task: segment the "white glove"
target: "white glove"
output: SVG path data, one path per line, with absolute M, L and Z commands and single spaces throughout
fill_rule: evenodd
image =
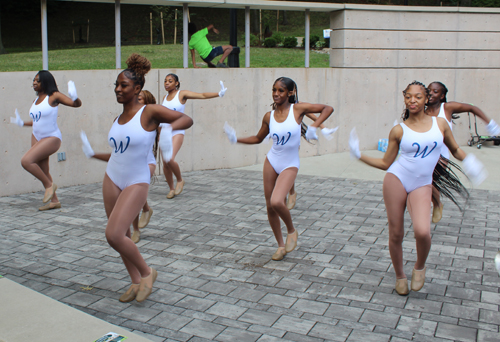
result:
M 19 127 L 23 127 L 24 126 L 24 122 L 21 118 L 18 112 L 18 110 L 16 107 L 15 112 L 16 117 L 10 117 L 10 123 L 13 123 L 19 126 Z
M 224 130 L 231 144 L 236 144 L 237 142 L 237 138 L 235 130 L 226 122 L 225 122 L 224 126 Z
M 486 127 L 488 131 L 491 136 L 500 136 L 500 128 L 498 124 L 497 124 L 492 118 Z
M 333 133 L 334 133 L 338 130 L 338 126 L 334 128 L 324 128 L 320 131 L 327 140 L 332 140 L 333 138 Z
M 70 98 L 74 101 L 76 101 L 77 98 L 78 100 L 78 97 L 76 89 L 74 82 L 70 80 L 68 83 L 68 93 Z
M 308 128 L 305 135 L 306 140 L 310 141 L 311 140 L 318 140 L 318 137 L 316 133 L 317 128 L 312 126 L 308 126 Z
M 360 159 L 361 155 L 361 153 L 359 147 L 359 140 L 355 128 L 353 128 L 350 134 L 349 140 L 350 154 L 352 159 Z
M 487 170 L 484 167 L 480 160 L 476 158 L 473 154 L 469 153 L 462 162 L 465 173 L 469 178 L 472 182 L 476 186 L 480 184 L 487 178 L 488 174 Z
M 169 162 L 171 159 L 173 154 L 172 129 L 170 125 L 162 127 L 159 140 L 159 146 L 161 150 L 164 162 Z
M 80 135 L 82 142 L 82 149 L 87 158 L 90 158 L 94 156 L 95 154 L 89 142 L 85 132 L 82 130 L 80 134 Z
M 221 98 L 225 95 L 225 93 L 227 90 L 228 89 L 224 87 L 223 81 L 220 81 L 221 89 L 219 93 L 218 93 Z

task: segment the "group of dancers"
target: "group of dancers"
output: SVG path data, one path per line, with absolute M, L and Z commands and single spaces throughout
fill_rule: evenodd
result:
M 146 203 L 151 178 L 155 170 L 157 150 L 161 151 L 165 176 L 170 189 L 166 197 L 171 199 L 183 192 L 184 180 L 175 158 L 182 145 L 185 130 L 192 126 L 193 120 L 183 112 L 188 99 L 209 99 L 224 96 L 226 89 L 221 80 L 221 90 L 217 92 L 197 93 L 180 89 L 179 78 L 174 74 L 167 74 L 164 84 L 167 94 L 159 106 L 151 93 L 143 89 L 146 75 L 152 66 L 144 56 L 133 54 L 127 60 L 127 68 L 118 75 L 114 89 L 117 102 L 123 104 L 123 111 L 113 122 L 107 138 L 112 153 L 95 153 L 84 132 L 81 133 L 82 148 L 86 156 L 108 162 L 103 182 L 103 200 L 108 222 L 104 233 L 110 246 L 120 254 L 131 280 L 131 285 L 120 298 L 121 302 L 143 301 L 151 294 L 158 272 L 147 265 L 136 244 L 140 238 L 140 229 L 148 224 L 154 210 Z M 416 80 L 403 91 L 405 107 L 402 123 L 393 127 L 389 135 L 389 146 L 383 158 L 370 158 L 359 151 L 359 141 L 353 128 L 349 141 L 351 156 L 371 166 L 387 170 L 383 185 L 383 193 L 389 224 L 389 249 L 396 276 L 395 291 L 401 295 L 409 294 L 408 282 L 403 269 L 402 243 L 404 234 L 404 212 L 407 207 L 413 223 L 417 247 L 417 259 L 412 274 L 411 289 L 418 292 L 425 282 L 425 264 L 431 245 L 430 227 L 431 201 L 434 207 L 433 221 L 439 221 L 443 207 L 439 198 L 440 193 L 449 195 L 442 186 L 433 191 L 433 173 L 439 163 L 446 172 L 448 149 L 455 158 L 462 160 L 465 172 L 477 184 L 485 178 L 485 171 L 480 162 L 471 154 L 467 155 L 458 146 L 452 135 L 452 118 L 455 113 L 470 111 L 488 123 L 487 127 L 491 135 L 500 135 L 500 127 L 475 106 L 446 101 L 446 88 L 442 83 L 434 82 L 427 87 Z M 330 138 L 336 129 L 324 128 L 323 123 L 334 112 L 330 105 L 299 102 L 297 85 L 291 78 L 281 77 L 274 82 L 272 90 L 272 110 L 264 115 L 261 127 L 256 135 L 238 139 L 235 129 L 226 122 L 224 129 L 231 143 L 258 144 L 269 136 L 273 141 L 264 163 L 263 176 L 264 190 L 268 219 L 278 245 L 276 252 L 271 256 L 272 260 L 280 261 L 297 247 L 299 232 L 294 226 L 290 212 L 296 197 L 294 185 L 300 165 L 299 152 L 301 137 L 309 141 L 318 139 L 317 128 L 322 128 L 323 136 Z M 24 122 L 18 113 L 11 121 L 20 126 L 33 126 L 32 145 L 21 161 L 23 167 L 41 181 L 45 189 L 42 211 L 62 207 L 56 195 L 57 187 L 49 173 L 49 156 L 56 152 L 61 144 L 61 133 L 57 126 L 57 109 L 59 104 L 75 107 L 82 105 L 73 82 L 68 83 L 68 97 L 59 92 L 53 76 L 47 71 L 40 71 L 33 80 L 33 87 L 38 95 L 29 111 L 32 121 Z M 285 223 L 287 234 L 284 240 L 279 219 Z M 314 121 L 307 127 L 303 122 L 304 115 L 309 117 Z M 448 177 L 448 173 L 442 172 L 440 177 Z M 174 187 L 174 175 L 177 182 Z

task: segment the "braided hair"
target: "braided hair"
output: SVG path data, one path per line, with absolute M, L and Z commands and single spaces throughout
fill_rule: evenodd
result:
M 145 75 L 150 71 L 151 67 L 151 63 L 147 58 L 135 53 L 134 53 L 126 60 L 127 68 L 123 72 L 125 76 L 134 82 L 134 86 L 139 84 L 141 91 L 144 86 L 145 82 Z
M 429 97 L 430 92 L 428 88 L 422 83 L 418 81 L 415 80 L 409 84 L 408 85 L 403 92 L 403 95 L 406 95 L 406 93 L 408 90 L 410 86 L 415 85 L 422 86 L 425 91 L 425 96 L 428 97 Z M 405 121 L 409 118 L 409 111 L 406 107 L 403 111 L 402 116 L 402 120 Z

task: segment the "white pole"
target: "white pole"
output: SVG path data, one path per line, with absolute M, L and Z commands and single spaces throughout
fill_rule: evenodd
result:
M 304 43 L 305 49 L 305 67 L 308 68 L 309 66 L 309 56 L 310 50 L 309 52 L 310 40 L 310 10 L 306 8 L 305 13 L 305 45 Z
M 250 7 L 246 5 L 245 10 L 245 67 L 248 68 L 250 67 Z
M 115 39 L 116 61 L 116 69 L 121 69 L 121 26 L 120 5 L 120 0 L 115 0 Z
M 49 66 L 48 65 L 48 43 L 47 22 L 47 0 L 41 0 L 41 20 L 42 42 L 42 50 L 43 66 L 43 70 L 48 70 Z
M 188 4 L 184 2 L 183 7 L 183 66 L 184 68 L 188 68 Z

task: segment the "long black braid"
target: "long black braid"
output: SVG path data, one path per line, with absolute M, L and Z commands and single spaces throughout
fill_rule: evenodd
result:
M 461 182 L 457 174 L 458 172 L 465 174 L 459 165 L 449 160 L 441 155 L 439 160 L 433 172 L 433 179 L 432 184 L 439 192 L 441 194 L 449 199 L 463 212 L 470 196 L 469 192 Z M 465 202 L 462 207 L 458 200 L 454 193 L 458 194 Z

